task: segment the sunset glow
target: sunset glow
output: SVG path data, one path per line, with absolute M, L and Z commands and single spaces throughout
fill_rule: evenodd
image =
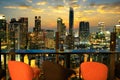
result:
M 29 21 L 29 28 L 35 27 L 34 26 L 34 17 L 37 16 L 41 16 L 42 22 L 41 21 L 42 26 L 41 27 L 45 29 L 47 28 L 56 29 L 56 22 L 58 17 L 60 17 L 64 20 L 63 21 L 67 27 L 68 29 L 69 27 L 69 8 L 70 6 L 74 8 L 74 27 L 75 29 L 78 28 L 80 20 L 81 21 L 89 21 L 90 23 L 90 27 L 93 27 L 98 26 L 98 22 L 105 22 L 106 27 L 112 27 L 117 24 L 118 24 L 118 20 L 120 20 L 120 1 L 118 0 L 0 0 L 0 13 L 1 15 L 5 15 L 7 20 L 10 21 L 11 18 L 17 18 L 17 19 L 21 17 L 28 17 Z

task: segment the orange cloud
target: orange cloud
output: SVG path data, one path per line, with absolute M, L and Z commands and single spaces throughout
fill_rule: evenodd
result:
M 35 3 L 38 5 L 46 5 L 48 3 L 46 1 L 42 1 L 42 2 Z
M 18 8 L 15 6 L 5 6 L 4 8 L 14 9 Z
M 24 6 L 20 5 L 22 6 L 6 6 L 3 8 L 14 9 L 26 9 L 33 8 L 31 6 L 27 6 L 23 5 Z

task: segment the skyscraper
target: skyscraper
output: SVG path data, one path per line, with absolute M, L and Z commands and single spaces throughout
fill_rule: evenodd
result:
M 22 32 L 28 33 L 28 18 L 26 17 L 21 17 L 19 20 L 19 21 L 22 25 L 22 28 L 25 30 Z
M 63 23 L 61 18 L 58 18 L 57 21 L 57 30 L 59 33 L 60 38 L 63 38 L 65 36 L 66 28 L 65 24 Z
M 10 40 L 9 44 L 9 48 L 16 50 L 14 49 L 20 49 L 21 36 L 20 32 L 21 26 L 20 22 L 15 19 L 17 18 L 12 18 L 10 22 L 9 29 L 8 27 L 9 35 L 9 40 Z
M 25 49 L 26 48 L 28 43 L 28 36 L 27 38 L 28 34 L 28 18 L 26 17 L 21 17 L 19 20 L 20 25 L 21 23 L 20 35 L 21 33 L 21 43 L 20 43 L 22 47 L 23 45 Z
M 89 22 L 81 21 L 79 24 L 79 36 L 86 37 L 88 36 L 90 32 L 89 27 Z
M 74 19 L 74 11 L 72 7 L 70 7 L 69 14 L 69 34 L 72 35 L 73 35 L 73 31 Z
M 86 48 L 89 43 L 89 36 L 90 32 L 89 27 L 89 22 L 81 21 L 79 24 L 79 32 L 80 40 L 80 44 L 82 48 Z
M 6 31 L 6 21 L 5 16 L 0 16 L 0 30 L 2 30 Z
M 63 42 L 64 42 L 65 38 L 66 27 L 64 23 L 63 23 L 61 18 L 58 18 L 57 21 L 57 30 L 59 38 L 59 43 L 60 45 L 58 46 L 62 46 L 64 45 L 60 43 Z
M 117 40 L 116 41 L 117 41 L 117 50 L 120 51 L 120 24 L 114 26 L 114 31 L 116 33 L 116 38 Z M 111 39 L 112 40 L 115 41 L 115 40 Z M 112 33 L 111 33 L 112 34 Z M 114 34 L 114 33 L 113 33 Z M 114 35 L 113 35 L 114 36 Z
M 18 21 L 14 18 L 11 19 L 9 27 L 9 37 L 11 41 L 11 43 L 15 43 L 14 44 L 10 44 L 10 46 L 11 46 L 15 49 L 26 49 L 28 38 L 27 39 L 28 29 L 28 18 L 26 17 L 20 17 L 22 18 L 18 19 Z
M 35 26 L 33 30 L 35 32 L 40 32 L 41 28 L 41 16 L 37 16 L 39 17 L 35 16 Z
M 1 38 L 4 40 L 2 41 L 6 41 L 6 21 L 5 16 L 1 15 L 0 16 L 0 38 Z
M 62 25 L 62 20 L 63 19 L 59 18 L 57 20 L 57 32 L 60 32 L 60 29 Z
M 98 26 L 100 32 L 104 32 L 105 30 L 105 23 L 104 22 L 100 22 L 99 21 Z

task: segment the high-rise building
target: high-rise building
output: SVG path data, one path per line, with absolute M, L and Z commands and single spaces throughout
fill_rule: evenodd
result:
M 5 42 L 6 40 L 6 21 L 5 16 L 1 15 L 0 18 L 0 38 L 2 38 Z
M 83 21 L 79 23 L 79 36 L 84 37 L 88 37 L 90 33 L 89 24 L 89 22 L 85 22 Z
M 25 47 L 26 48 L 27 48 L 28 40 L 28 36 L 27 38 L 28 34 L 28 18 L 26 17 L 22 17 L 18 20 L 21 25 L 20 33 L 21 35 L 21 45 Z
M 81 21 L 79 24 L 79 34 L 80 40 L 80 44 L 84 46 L 82 47 L 87 47 L 85 46 L 89 44 L 89 39 L 90 31 L 89 26 L 89 22 Z
M 15 49 L 26 49 L 28 41 L 28 37 L 27 39 L 28 33 L 28 18 L 24 17 L 20 17 L 22 18 L 18 19 L 18 21 L 14 18 L 11 19 L 9 27 L 9 34 L 10 42 L 8 43 L 12 43 L 10 45 L 10 47 L 13 47 Z
M 0 15 L 0 46 L 3 50 L 2 44 L 1 46 L 2 42 L 7 43 L 7 35 L 5 34 L 7 34 L 6 30 L 7 26 L 6 22 L 7 23 L 4 15 Z M 4 48 L 5 49 L 7 46 Z M 4 46 L 5 46 L 5 45 L 4 44 Z
M 39 17 L 35 16 L 35 27 L 33 29 L 34 32 L 40 32 L 41 28 L 41 16 L 37 16 Z
M 10 22 L 10 24 L 8 28 L 9 34 L 9 48 L 16 50 L 14 49 L 20 49 L 20 30 L 21 24 L 14 18 L 12 18 Z
M 5 16 L 0 16 L 0 30 L 2 30 L 6 31 L 6 21 Z
M 69 14 L 69 34 L 72 35 L 73 35 L 73 31 L 74 21 L 74 11 L 72 7 L 70 7 Z
M 28 18 L 26 17 L 22 17 L 18 20 L 22 25 L 22 29 L 25 29 L 23 30 L 26 34 L 28 31 Z
M 61 21 L 64 21 L 60 18 L 58 18 L 57 21 L 57 32 L 59 32 L 59 36 L 60 38 L 64 38 L 65 36 L 66 31 L 66 27 L 64 23 Z
M 66 31 L 66 27 L 64 23 L 63 23 L 61 18 L 58 18 L 57 21 L 57 30 L 59 38 L 59 43 L 58 41 L 59 45 L 59 49 L 62 45 L 63 48 L 63 44 L 61 44 L 65 41 L 66 33 L 65 35 Z
M 104 22 L 100 22 L 99 21 L 98 26 L 100 32 L 104 32 L 105 30 L 105 23 Z
M 46 30 L 44 34 L 45 40 L 45 48 L 48 49 L 55 49 L 55 43 L 54 36 L 55 38 L 54 33 L 55 33 L 54 30 Z
M 117 50 L 120 51 L 120 24 L 114 26 L 114 32 L 116 33 L 116 37 L 117 41 L 116 39 L 117 43 Z
M 61 29 L 60 29 L 62 25 L 62 20 L 63 19 L 59 18 L 57 20 L 57 32 L 60 32 Z

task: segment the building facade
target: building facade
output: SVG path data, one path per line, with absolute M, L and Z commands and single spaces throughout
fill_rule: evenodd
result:
M 28 36 L 27 38 L 28 34 L 28 18 L 26 17 L 21 17 L 18 21 L 21 25 L 20 31 L 21 37 L 21 48 L 26 49 L 27 48 L 28 40 Z
M 69 14 L 69 34 L 72 35 L 73 35 L 73 31 L 74 21 L 74 11 L 72 7 L 70 7 Z
M 41 16 L 35 16 L 35 27 L 33 29 L 34 32 L 39 32 L 41 29 Z
M 6 23 L 7 23 L 4 15 L 1 15 L 0 18 L 0 37 L 2 42 L 5 41 L 6 43 L 6 30 L 7 26 Z
M 80 42 L 81 48 L 86 48 L 89 44 L 90 43 L 89 40 L 90 31 L 89 26 L 89 22 L 81 21 L 79 24 L 79 32 Z
M 65 39 L 66 29 L 66 28 L 65 24 L 64 24 L 62 19 L 60 18 L 58 18 L 57 21 L 57 32 L 59 32 L 59 37 L 63 39 Z
M 116 41 L 116 47 L 119 52 L 120 50 L 120 22 L 119 24 L 114 26 L 114 31 L 116 34 L 116 39 L 117 43 Z
M 28 38 L 28 18 L 24 17 L 21 17 L 21 18 L 17 20 L 14 18 L 11 19 L 8 30 L 9 32 L 9 44 L 10 48 L 15 49 L 26 49 L 27 48 Z

